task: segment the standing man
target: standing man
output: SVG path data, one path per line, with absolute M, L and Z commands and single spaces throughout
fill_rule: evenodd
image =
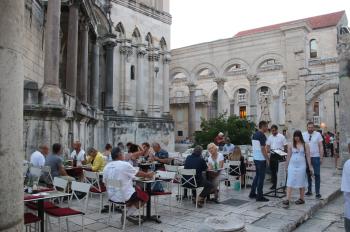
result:
M 322 197 L 320 193 L 320 165 L 322 164 L 324 153 L 323 146 L 323 142 L 322 135 L 318 132 L 314 130 L 314 123 L 312 122 L 308 122 L 307 125 L 307 131 L 303 133 L 303 137 L 305 142 L 310 144 L 309 145 L 310 149 L 311 163 L 313 167 L 315 179 L 315 186 L 316 198 L 319 199 Z M 309 173 L 308 176 L 308 190 L 306 194 L 304 195 L 308 196 L 312 196 L 312 177 Z
M 43 167 L 45 164 L 45 158 L 48 154 L 49 153 L 49 149 L 47 145 L 40 145 L 38 150 L 31 154 L 30 163 L 31 163 L 33 167 Z
M 80 141 L 76 141 L 75 143 L 74 141 L 73 148 L 74 149 L 72 153 L 71 152 L 71 157 L 74 161 L 75 158 L 77 161 L 77 166 L 82 166 L 82 162 L 85 161 L 85 152 L 82 148 L 81 150 L 81 145 Z
M 219 132 L 217 136 L 215 137 L 214 142 L 219 148 L 220 151 L 222 151 L 225 144 L 225 140 L 224 133 L 220 132 Z
M 234 150 L 235 146 L 231 143 L 230 138 L 227 137 L 226 139 L 226 143 L 223 148 L 223 153 L 224 155 L 228 154 L 232 154 Z
M 281 150 L 285 152 L 287 152 L 288 146 L 286 139 L 282 134 L 278 133 L 278 129 L 277 125 L 272 125 L 271 128 L 271 134 L 268 138 L 266 143 L 267 145 L 267 151 L 270 155 L 270 165 L 271 175 L 272 185 L 271 190 L 276 189 L 277 181 L 277 174 L 279 161 L 281 157 L 278 154 L 274 153 L 274 150 Z
M 268 130 L 268 123 L 265 121 L 261 121 L 259 124 L 259 130 L 254 134 L 252 138 L 252 142 L 253 156 L 256 169 L 256 175 L 253 181 L 250 194 L 249 193 L 249 198 L 256 198 L 256 201 L 261 202 L 267 202 L 270 200 L 263 196 L 263 188 L 266 170 L 266 166 L 269 165 L 269 158 L 267 153 L 266 144 L 266 138 L 265 134 Z M 257 189 L 257 194 L 256 192 Z

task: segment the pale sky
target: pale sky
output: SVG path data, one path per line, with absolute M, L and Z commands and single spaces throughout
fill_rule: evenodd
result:
M 350 19 L 350 0 L 239 0 L 170 0 L 170 12 L 173 18 L 173 22 L 171 26 L 171 47 L 172 49 L 209 41 L 232 37 L 240 31 L 303 18 L 334 12 L 344 10 L 346 11 L 348 19 Z

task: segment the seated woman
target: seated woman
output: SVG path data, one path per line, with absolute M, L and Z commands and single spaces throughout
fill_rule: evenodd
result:
M 93 172 L 102 172 L 104 168 L 106 162 L 104 156 L 94 148 L 93 149 L 92 147 L 87 150 L 87 155 L 88 155 L 87 159 L 83 161 L 83 164 L 91 164 L 91 168 Z
M 208 151 L 209 151 L 210 155 L 208 159 L 208 170 L 211 170 L 215 172 L 209 172 L 208 174 L 208 178 L 212 183 L 214 186 L 214 192 L 215 196 L 213 201 L 217 203 L 218 203 L 218 188 L 220 181 L 220 176 L 221 172 L 220 170 L 224 168 L 224 156 L 220 153 L 218 152 L 218 148 L 214 143 L 210 143 L 207 147 Z
M 235 146 L 233 152 L 228 156 L 228 160 L 231 161 L 238 161 L 242 162 L 240 163 L 241 181 L 242 184 L 240 185 L 244 186 L 245 182 L 246 166 L 244 161 L 244 157 L 242 156 L 240 147 L 239 146 Z M 231 171 L 230 175 L 237 176 L 237 175 L 238 174 L 233 171 Z M 235 169 L 235 166 L 230 166 L 230 169 L 233 170 Z

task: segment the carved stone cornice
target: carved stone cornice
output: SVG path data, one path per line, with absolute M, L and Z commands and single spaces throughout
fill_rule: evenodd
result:
M 320 65 L 332 63 L 336 63 L 338 62 L 338 58 L 336 57 L 328 57 L 330 58 L 316 59 L 310 59 L 309 62 L 309 66 Z
M 108 48 L 113 47 L 117 45 L 116 40 L 116 35 L 114 34 L 109 34 L 105 36 L 100 39 L 101 40 L 101 44 L 105 47 Z

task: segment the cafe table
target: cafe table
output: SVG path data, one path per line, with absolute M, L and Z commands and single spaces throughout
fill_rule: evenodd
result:
M 41 192 L 36 194 L 32 194 L 24 193 L 24 202 L 37 202 L 38 206 L 38 216 L 41 220 L 40 225 L 40 231 L 43 232 L 45 231 L 44 212 L 44 201 L 53 199 L 58 198 L 70 196 L 71 194 L 53 190 L 54 191 Z
M 147 201 L 146 208 L 146 215 L 147 216 L 143 217 L 143 221 L 153 221 L 158 223 L 162 223 L 161 222 L 159 218 L 161 216 L 153 215 L 151 213 L 151 205 L 152 199 L 151 201 L 152 191 L 152 184 L 159 181 L 164 181 L 161 179 L 148 179 L 136 177 L 135 180 L 137 183 L 141 183 L 141 184 L 146 187 L 144 188 L 149 196 L 149 200 Z

